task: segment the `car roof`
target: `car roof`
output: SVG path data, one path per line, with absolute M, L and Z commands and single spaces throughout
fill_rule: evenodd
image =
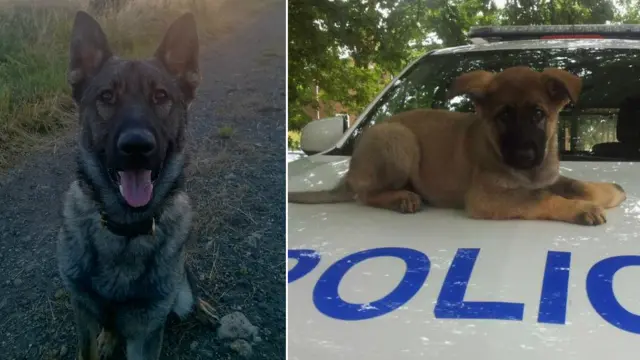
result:
M 556 39 L 552 40 L 525 40 L 507 41 L 478 44 L 465 45 L 440 49 L 433 51 L 428 55 L 440 55 L 457 53 L 490 51 L 509 50 L 543 49 L 564 48 L 597 48 L 608 49 L 636 49 L 640 50 L 640 40 L 608 39 Z

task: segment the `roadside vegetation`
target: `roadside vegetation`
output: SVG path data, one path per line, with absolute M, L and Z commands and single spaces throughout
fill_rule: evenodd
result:
M 292 130 L 288 131 L 288 148 L 292 150 L 299 150 L 300 148 L 300 138 L 301 134 L 300 131 L 295 130 Z
M 70 90 L 66 80 L 69 37 L 76 10 L 86 10 L 98 20 L 103 27 L 115 53 L 124 57 L 134 57 L 149 56 L 158 44 L 170 22 L 185 11 L 191 11 L 196 15 L 203 44 L 211 37 L 223 36 L 240 25 L 250 12 L 258 11 L 267 2 L 259 0 L 26 0 L 0 0 L 0 170 L 20 161 L 35 148 L 49 145 L 73 127 L 75 106 L 70 98 Z

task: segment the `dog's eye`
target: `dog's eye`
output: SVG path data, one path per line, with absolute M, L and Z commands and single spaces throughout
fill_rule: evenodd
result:
M 546 118 L 546 114 L 545 113 L 542 109 L 538 108 L 536 108 L 533 115 L 535 121 L 539 122 L 545 119 Z
M 507 123 L 509 120 L 511 116 L 511 112 L 510 109 L 506 108 L 505 108 L 496 115 L 495 119 L 499 122 L 503 123 Z
M 103 90 L 99 95 L 99 100 L 104 103 L 110 104 L 114 102 L 115 96 L 112 90 Z
M 155 91 L 153 95 L 153 99 L 155 103 L 161 103 L 165 102 L 168 98 L 168 95 L 166 91 L 161 89 L 159 89 Z

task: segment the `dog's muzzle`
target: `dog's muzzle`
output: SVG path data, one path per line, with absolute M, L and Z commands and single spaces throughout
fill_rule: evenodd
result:
M 533 142 L 527 142 L 519 144 L 509 144 L 512 146 L 503 146 L 501 150 L 505 164 L 517 170 L 526 170 L 531 169 L 541 164 L 544 158 L 544 148 L 539 146 Z
M 516 149 L 514 152 L 514 157 L 515 163 L 520 164 L 523 166 L 527 167 L 531 166 L 534 162 L 536 158 L 536 151 L 534 147 L 525 147 L 521 149 Z
M 156 149 L 156 141 L 154 135 L 149 130 L 143 129 L 137 129 L 133 129 L 127 130 L 120 134 L 117 141 L 117 148 L 121 157 L 128 158 L 133 158 L 132 160 L 138 158 L 142 159 L 151 157 Z
M 143 207 L 151 201 L 153 190 L 154 182 L 160 172 L 162 160 L 159 155 L 159 149 L 156 137 L 150 130 L 142 127 L 133 127 L 122 130 L 115 139 L 114 160 L 110 167 L 112 168 L 112 176 L 114 181 L 118 187 L 122 196 L 128 205 L 135 208 Z

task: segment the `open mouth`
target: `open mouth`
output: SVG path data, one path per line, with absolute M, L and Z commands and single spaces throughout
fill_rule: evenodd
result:
M 133 170 L 110 170 L 109 172 L 111 179 L 119 189 L 121 195 L 128 205 L 135 208 L 146 206 L 151 201 L 154 185 L 160 173 L 160 169 L 156 170 L 140 169 L 135 169 Z

